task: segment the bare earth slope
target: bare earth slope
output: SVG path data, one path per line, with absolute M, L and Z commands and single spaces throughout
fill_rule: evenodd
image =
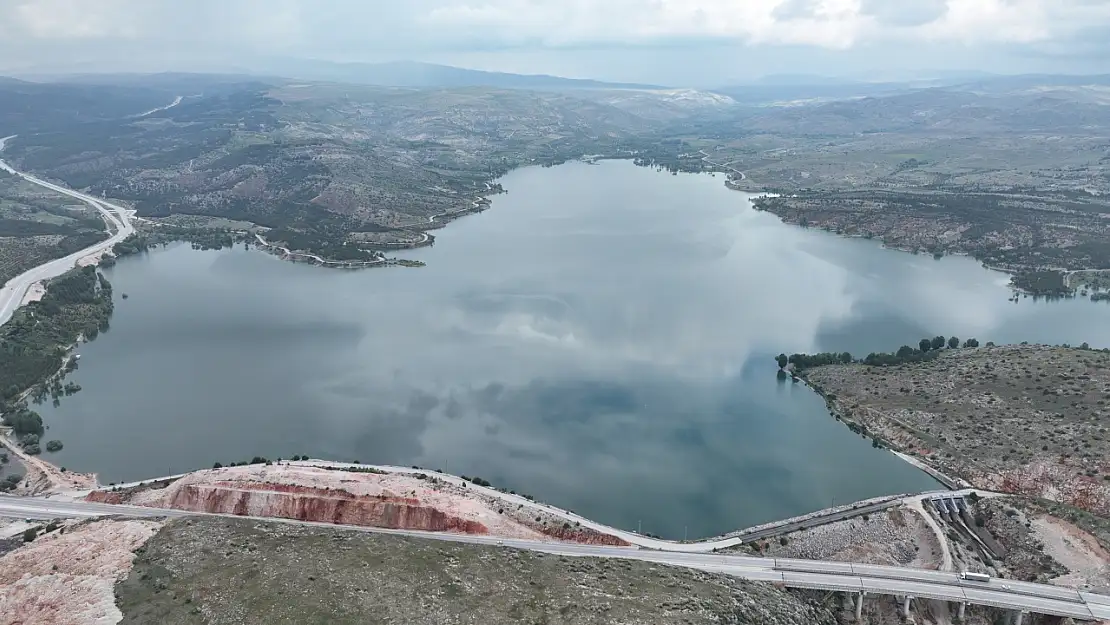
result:
M 63 525 L 51 525 L 52 530 L 0 557 L 0 622 L 24 625 L 80 625 L 117 623 L 122 616 L 114 601 L 113 587 L 117 580 L 125 578 L 131 569 L 133 553 L 160 528 L 159 522 L 133 520 L 119 521 L 104 520 Z
M 831 614 L 774 588 L 720 576 L 635 562 L 568 558 L 506 549 L 238 520 L 200 518 L 171 522 L 144 547 L 130 576 L 115 588 L 124 623 L 274 625 L 288 623 L 364 624 L 369 623 L 441 624 L 594 623 L 727 623 L 761 625 L 822 625 L 836 622 Z
M 273 465 L 259 464 L 193 472 L 169 483 L 109 491 L 93 491 L 87 498 L 92 501 L 138 505 L 200 512 L 282 518 L 372 527 L 501 536 L 505 538 L 547 539 L 625 547 L 626 541 L 543 511 L 498 500 L 450 482 L 432 473 L 410 474 L 388 473 L 368 468 L 348 470 L 298 463 L 279 463 Z

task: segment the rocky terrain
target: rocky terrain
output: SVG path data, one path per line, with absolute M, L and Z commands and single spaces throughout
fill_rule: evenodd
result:
M 773 557 L 849 561 L 853 562 L 934 569 L 941 568 L 940 545 L 938 539 L 919 513 L 903 506 L 868 515 L 800 531 L 778 538 L 773 538 L 754 545 L 745 545 L 744 549 L 752 553 Z
M 92 623 L 118 623 L 123 616 L 116 604 L 113 587 L 131 571 L 133 552 L 158 531 L 161 523 L 150 521 L 124 520 L 104 520 L 83 522 L 51 523 L 39 530 L 31 529 L 19 539 L 21 546 L 0 556 L 0 622 L 24 625 L 88 625 Z
M 944 350 L 936 358 L 882 368 L 858 364 L 824 366 L 805 370 L 804 377 L 823 394 L 840 418 L 858 428 L 920 458 L 945 473 L 965 479 L 976 487 L 1057 501 L 1105 517 L 1110 516 L 1110 439 L 1106 422 L 1110 410 L 1110 353 L 1086 349 L 1040 346 L 1014 345 Z
M 179 479 L 140 487 L 94 491 L 87 496 L 88 500 L 202 512 L 281 518 L 387 528 L 490 535 L 512 538 L 564 540 L 591 544 L 628 545 L 625 541 L 580 525 L 534 506 L 515 505 L 441 479 L 434 473 L 407 474 L 387 473 L 371 469 L 342 470 L 324 465 L 278 462 L 216 469 L 191 473 Z
M 1095 522 L 1089 516 L 1074 510 L 1067 510 L 1056 504 L 1016 497 L 999 499 L 984 499 L 976 505 L 976 525 L 981 519 L 984 527 L 1002 544 L 1006 551 L 1004 557 L 988 564 L 998 567 L 1009 577 L 1040 581 L 1102 593 L 1110 592 L 1110 543 L 1106 533 L 1107 521 Z
M 837 622 L 830 610 L 773 587 L 721 576 L 637 562 L 554 556 L 502 548 L 458 544 L 239 520 L 201 518 L 169 522 L 137 555 L 132 573 L 115 588 L 123 623 L 270 625 L 300 623 L 508 624 L 545 622 L 574 624 L 647 623 L 665 624 L 732 623 L 738 625 L 831 625 Z

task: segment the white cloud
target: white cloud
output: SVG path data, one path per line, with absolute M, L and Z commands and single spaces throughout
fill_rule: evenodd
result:
M 0 27 L 0 65 L 14 67 L 95 57 L 134 58 L 136 50 L 152 59 L 195 59 L 204 55 L 234 61 L 246 54 L 311 57 L 341 60 L 437 57 L 512 49 L 518 51 L 503 57 L 535 50 L 606 49 L 707 44 L 768 50 L 763 59 L 780 57 L 787 47 L 809 49 L 812 62 L 828 55 L 824 51 L 859 51 L 881 46 L 884 57 L 908 46 L 926 46 L 923 63 L 967 46 L 980 46 L 970 63 L 1000 49 L 1018 58 L 1022 52 L 1066 57 L 1070 50 L 1092 50 L 1091 33 L 1110 29 L 1110 0 L 404 0 L 6 0 Z
M 409 2 L 334 0 L 322 3 L 308 0 L 56 0 L 11 0 L 1 32 L 9 39 L 41 40 L 130 38 L 208 41 L 241 37 L 255 43 L 268 40 L 274 45 L 323 43 L 333 37 L 343 41 L 357 41 L 360 35 L 367 46 L 382 44 L 400 46 L 408 42 L 515 44 L 538 43 L 547 45 L 645 43 L 663 39 L 722 38 L 755 44 L 780 43 L 842 48 L 869 41 L 905 37 L 972 43 L 986 40 L 1023 43 L 1061 38 L 1092 21 L 1110 22 L 1110 2 L 1087 0 L 413 0 Z

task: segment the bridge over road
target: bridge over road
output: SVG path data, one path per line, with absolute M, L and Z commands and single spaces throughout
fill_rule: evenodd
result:
M 849 593 L 854 597 L 857 613 L 861 611 L 865 595 L 889 595 L 899 597 L 907 614 L 914 599 L 929 599 L 953 602 L 961 614 L 967 605 L 989 606 L 1013 611 L 1015 622 L 1020 623 L 1024 614 L 1033 613 L 1072 618 L 1079 621 L 1095 621 L 1110 619 L 1110 597 L 1053 586 L 995 578 L 988 583 L 964 581 L 955 573 L 908 568 L 822 561 L 764 558 L 708 553 L 688 553 L 629 547 L 611 547 L 467 535 L 373 528 L 356 526 L 338 526 L 349 530 L 399 535 L 436 540 L 501 546 L 569 556 L 633 559 L 727 574 L 746 579 L 780 584 L 787 587 L 813 589 Z M 104 516 L 167 517 L 201 516 L 197 513 L 176 510 L 3 495 L 0 499 L 0 516 L 34 519 L 100 517 Z M 262 521 L 320 526 L 335 529 L 336 525 L 287 519 L 247 517 Z

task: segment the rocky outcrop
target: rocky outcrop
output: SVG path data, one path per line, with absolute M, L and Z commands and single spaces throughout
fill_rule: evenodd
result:
M 82 625 L 92 623 L 119 623 L 123 616 L 115 603 L 114 588 L 117 582 L 127 577 L 133 566 L 133 552 L 159 530 L 161 523 L 135 520 L 120 521 L 99 520 L 60 525 L 52 523 L 43 528 L 36 539 L 0 557 L 0 623 L 27 625 Z
M 416 499 L 383 495 L 359 497 L 341 489 L 323 489 L 287 484 L 256 483 L 250 484 L 217 482 L 210 484 L 188 484 L 176 489 L 166 503 L 170 508 L 199 512 L 282 518 L 360 526 L 431 531 L 450 531 L 471 534 L 488 534 L 488 528 L 481 523 L 453 516 L 431 507 L 422 505 Z
M 115 504 L 122 504 L 127 503 L 123 493 L 110 491 L 94 490 L 85 497 L 86 501 L 98 503 Z
M 589 528 L 562 526 L 564 527 L 545 527 L 540 530 L 545 535 L 559 540 L 584 544 L 626 547 L 632 545 L 628 542 L 615 536 L 599 532 Z

